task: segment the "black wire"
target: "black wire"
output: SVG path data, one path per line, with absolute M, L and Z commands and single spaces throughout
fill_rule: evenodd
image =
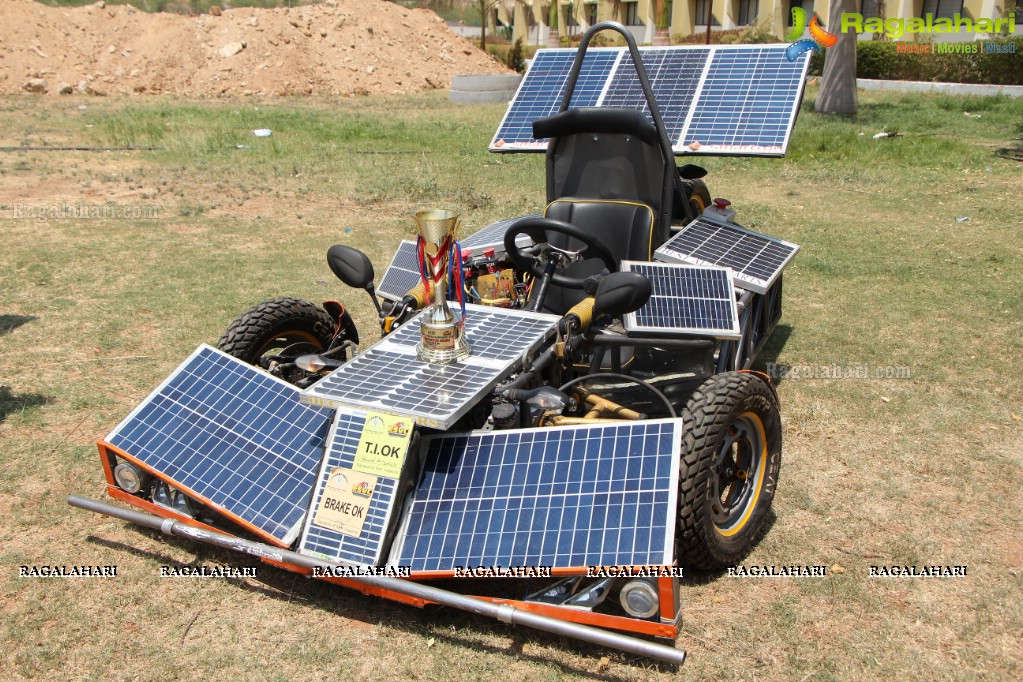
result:
M 564 392 L 569 388 L 579 383 L 593 379 L 612 378 L 623 379 L 627 381 L 635 383 L 648 389 L 652 392 L 663 402 L 672 418 L 676 418 L 677 414 L 674 408 L 664 393 L 651 384 L 644 380 L 634 377 L 619 373 L 609 373 L 590 374 L 581 376 L 571 380 L 559 387 L 559 391 Z

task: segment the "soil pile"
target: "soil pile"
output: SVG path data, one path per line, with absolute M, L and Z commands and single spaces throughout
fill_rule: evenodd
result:
M 193 17 L 171 14 L 149 14 L 125 5 L 107 6 L 102 2 L 82 8 L 51 8 L 29 0 L 3 0 L 5 30 L 0 38 L 0 93 L 32 92 L 49 96 L 77 93 L 104 94 L 161 93 L 191 96 L 280 95 L 356 95 L 404 93 L 449 88 L 452 75 L 471 73 L 508 73 L 505 67 L 448 29 L 435 13 L 422 9 L 410 10 L 386 0 L 330 0 L 318 5 L 287 9 L 234 9 Z

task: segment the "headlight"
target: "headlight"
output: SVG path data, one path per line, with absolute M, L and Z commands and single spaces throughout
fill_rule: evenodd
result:
M 639 578 L 631 580 L 622 587 L 620 594 L 620 602 L 625 611 L 630 615 L 637 618 L 650 618 L 658 612 L 659 604 L 659 597 L 656 584 L 648 579 Z
M 137 493 L 143 489 L 147 476 L 139 467 L 132 463 L 128 462 L 121 462 L 115 468 L 113 474 L 116 482 L 118 486 L 127 492 L 133 494 Z

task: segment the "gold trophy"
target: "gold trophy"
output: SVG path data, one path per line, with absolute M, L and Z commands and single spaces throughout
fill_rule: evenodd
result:
M 460 314 L 448 307 L 446 296 L 449 255 L 459 225 L 459 215 L 453 211 L 440 209 L 418 211 L 415 215 L 415 221 L 420 238 L 419 258 L 428 296 L 432 287 L 433 303 L 422 316 L 421 331 L 421 340 L 417 347 L 417 358 L 429 363 L 443 364 L 452 363 L 469 356 L 471 351 L 465 335 Z M 454 267 L 462 267 L 459 262 Z

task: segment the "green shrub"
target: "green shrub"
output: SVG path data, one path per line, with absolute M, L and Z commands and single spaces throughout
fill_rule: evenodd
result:
M 525 68 L 525 60 L 532 59 L 538 48 L 532 45 L 524 44 L 520 46 L 520 56 L 522 67 L 520 70 L 513 65 L 514 60 L 513 53 L 516 47 L 515 45 L 502 44 L 492 45 L 488 39 L 487 51 L 493 58 L 522 73 Z M 516 42 L 517 46 L 521 40 Z
M 524 55 L 523 38 L 519 37 L 509 51 L 506 57 L 506 65 L 511 69 L 523 74 L 526 67 Z
M 1007 85 L 1023 85 L 1023 36 L 1010 38 L 1001 37 L 979 42 L 1013 46 L 1016 51 L 1008 53 L 899 53 L 897 42 L 879 41 L 858 41 L 857 46 L 857 77 L 870 79 L 927 81 Z M 824 56 L 814 52 L 810 66 L 810 74 L 817 76 L 823 74 Z M 924 43 L 934 50 L 936 43 Z

